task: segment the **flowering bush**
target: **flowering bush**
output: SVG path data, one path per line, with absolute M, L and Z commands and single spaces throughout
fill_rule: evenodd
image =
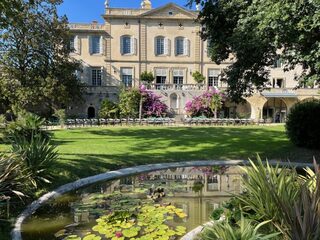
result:
M 143 97 L 142 112 L 143 115 L 149 117 L 153 116 L 158 117 L 163 116 L 167 114 L 168 106 L 164 103 L 161 100 L 162 97 L 153 93 L 152 91 L 148 91 L 144 85 L 143 85 L 141 86 L 140 87 L 140 92 Z
M 192 101 L 188 101 L 186 104 L 185 108 L 186 112 L 189 116 L 200 116 L 213 117 L 211 116 L 217 117 L 218 110 L 222 108 L 223 102 L 225 98 L 224 94 L 217 89 L 213 88 L 210 88 L 210 89 L 201 95 L 199 96 L 194 97 Z

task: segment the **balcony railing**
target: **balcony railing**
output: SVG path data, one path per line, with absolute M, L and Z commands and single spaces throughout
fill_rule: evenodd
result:
M 207 90 L 207 86 L 203 84 L 153 84 L 149 86 L 148 89 L 153 90 L 170 91 L 178 90 L 189 91 L 202 91 Z

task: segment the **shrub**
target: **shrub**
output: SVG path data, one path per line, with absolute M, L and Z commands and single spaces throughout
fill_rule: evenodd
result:
M 104 99 L 101 104 L 99 115 L 102 118 L 118 118 L 119 116 L 119 108 L 117 104 L 113 102 L 108 99 Z
M 49 171 L 53 163 L 57 160 L 58 156 L 56 149 L 56 147 L 50 144 L 50 139 L 46 138 L 39 134 L 31 136 L 31 141 L 22 136 L 14 136 L 14 142 L 12 145 L 12 150 L 22 161 L 26 168 L 31 174 L 32 182 L 35 187 L 37 187 L 42 184 L 51 182 L 51 175 Z
M 57 118 L 58 118 L 59 122 L 62 128 L 64 126 L 67 116 L 66 118 L 66 114 L 65 109 L 55 109 L 54 112 L 53 116 Z
M 41 129 L 41 128 L 44 124 L 45 120 L 38 116 L 34 114 L 30 113 L 24 113 L 19 115 L 18 114 L 17 120 L 13 122 L 8 125 L 5 132 L 5 136 L 11 143 L 17 137 L 23 137 L 30 142 L 33 136 L 40 134 L 44 139 L 45 138 L 49 139 L 50 136 L 49 133 Z
M 151 72 L 144 71 L 146 72 L 142 72 L 140 78 L 142 82 L 148 85 L 152 83 L 154 80 L 155 79 L 153 73 Z
M 205 76 L 204 76 L 198 71 L 197 71 L 192 74 L 192 75 L 195 81 L 199 84 L 203 83 L 205 80 Z
M 9 198 L 16 196 L 20 198 L 27 196 L 21 191 L 26 190 L 28 181 L 25 181 L 28 179 L 29 175 L 13 154 L 5 156 L 6 155 L 0 155 L 0 201 Z
M 288 116 L 288 119 L 286 125 L 287 134 L 290 140 L 296 145 L 302 147 L 320 149 L 320 116 L 320 101 L 316 99 L 315 101 L 299 103 L 293 108 Z

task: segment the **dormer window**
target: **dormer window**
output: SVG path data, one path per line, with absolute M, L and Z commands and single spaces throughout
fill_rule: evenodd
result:
M 167 13 L 171 16 L 174 14 L 172 13 L 174 12 L 170 11 Z

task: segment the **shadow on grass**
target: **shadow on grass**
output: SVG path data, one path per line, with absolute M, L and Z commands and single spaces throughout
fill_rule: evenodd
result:
M 255 158 L 257 152 L 263 158 L 286 161 L 312 162 L 313 155 L 320 160 L 320 152 L 295 147 L 288 140 L 283 130 L 272 128 L 264 128 L 244 127 L 240 128 L 232 127 L 228 128 L 222 127 L 207 128 L 197 127 L 195 128 L 130 128 L 86 129 L 78 130 L 74 136 L 72 131 L 65 139 L 56 139 L 56 141 L 65 144 L 71 144 L 79 148 L 76 153 L 62 152 L 60 160 L 54 168 L 57 175 L 57 181 L 55 185 L 60 185 L 76 179 L 93 175 L 103 172 L 131 166 L 164 162 L 171 162 L 197 160 L 219 160 Z M 86 152 L 81 149 L 82 144 L 85 146 L 95 145 L 96 143 L 100 144 L 98 149 L 94 147 Z M 112 149 L 120 146 L 120 149 Z

